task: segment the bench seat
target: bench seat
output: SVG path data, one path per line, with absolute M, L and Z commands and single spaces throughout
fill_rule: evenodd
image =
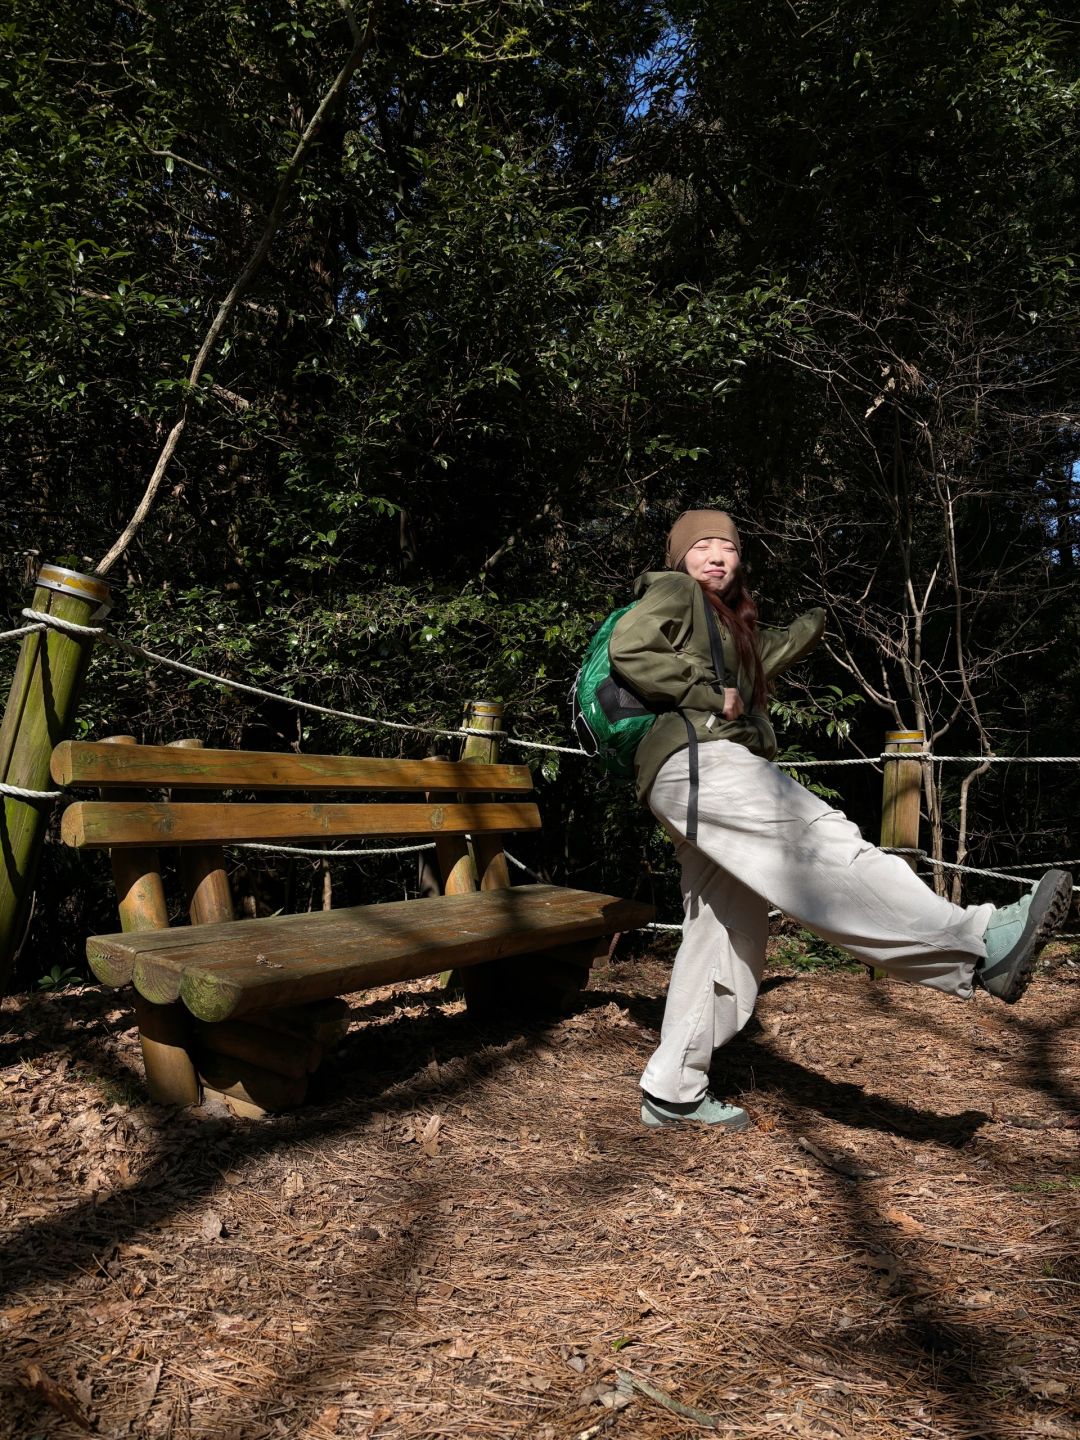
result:
M 433 973 L 580 943 L 648 923 L 652 907 L 602 894 L 548 885 L 525 885 L 503 890 L 434 897 L 419 903 L 388 902 L 321 912 L 91 937 L 86 950 L 95 977 L 112 987 L 132 983 L 141 995 L 159 1005 L 181 1000 L 196 1019 L 218 1022 L 263 1010 L 320 1000 L 371 986 L 418 978 Z

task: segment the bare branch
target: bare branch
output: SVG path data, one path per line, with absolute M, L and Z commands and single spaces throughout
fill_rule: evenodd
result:
M 481 577 L 487 576 L 508 551 L 513 549 L 524 533 L 545 518 L 552 511 L 553 502 L 549 500 L 542 507 L 531 519 L 521 524 L 483 563 L 481 567 Z

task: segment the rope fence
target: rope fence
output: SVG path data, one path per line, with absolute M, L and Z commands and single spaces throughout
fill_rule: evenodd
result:
M 61 798 L 64 792 L 59 790 L 51 791 L 35 790 L 0 782 L 0 797 L 4 796 L 26 801 L 30 803 L 50 802 Z
M 482 730 L 468 726 L 448 728 L 389 720 L 301 699 L 202 669 L 134 643 L 99 626 L 78 624 L 26 607 L 20 613 L 30 623 L 1 633 L 0 641 L 12 641 L 51 629 L 78 639 L 90 639 L 137 658 L 224 688 L 286 705 L 302 711 L 389 730 L 445 738 L 480 736 L 519 749 L 589 757 L 582 748 L 516 738 L 501 730 Z M 1080 765 L 1080 756 L 1049 756 L 941 755 L 929 751 L 885 752 L 872 756 L 778 761 L 782 769 L 790 771 L 858 766 L 880 767 L 885 760 L 941 764 Z M 433 844 L 378 849 L 326 850 L 247 842 L 229 848 L 334 860 L 343 860 L 418 853 L 435 848 Z M 921 851 L 900 849 L 890 853 L 914 855 L 919 862 L 933 868 L 1003 880 L 1030 887 L 1035 883 L 1006 870 L 1033 870 L 1080 865 L 1080 860 L 1016 864 L 1003 869 L 992 870 L 935 859 Z M 57 801 L 65 792 L 58 790 L 33 790 L 0 782 L 0 795 L 33 804 Z M 507 859 L 535 880 L 540 877 L 507 852 Z M 681 930 L 681 925 L 655 923 L 647 928 L 662 930 Z
M 419 853 L 436 849 L 435 842 L 403 847 L 343 849 L 308 848 L 251 841 L 226 844 L 225 849 L 248 850 L 276 854 L 332 860 L 354 859 Z
M 0 641 L 12 640 L 21 638 L 28 634 L 46 631 L 48 626 L 42 623 L 35 623 L 4 632 L 0 632 Z
M 452 738 L 476 735 L 488 739 L 498 739 L 508 746 L 591 758 L 582 748 L 521 739 L 500 730 L 481 730 L 469 727 L 447 728 L 388 720 L 348 710 L 322 705 L 207 671 L 133 643 L 98 626 L 81 625 L 25 607 L 20 613 L 35 623 L 0 634 L 0 641 L 51 628 L 77 639 L 92 639 L 148 661 L 208 682 L 314 713 L 396 731 Z M 1031 756 L 943 755 L 924 752 L 903 752 L 902 759 L 937 763 L 990 764 L 1080 764 L 1080 756 Z M 782 768 L 799 770 L 816 768 L 879 765 L 885 760 L 897 760 L 897 753 L 883 752 L 875 756 L 780 761 Z M 53 798 L 52 792 L 40 792 L 43 798 Z

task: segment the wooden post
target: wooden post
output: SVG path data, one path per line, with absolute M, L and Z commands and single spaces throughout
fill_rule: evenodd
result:
M 149 1096 L 155 1103 L 189 1107 L 199 1103 L 199 1083 L 189 1051 L 191 1022 L 183 1003 L 156 1004 L 135 991 L 134 1006 Z M 157 849 L 113 849 L 110 854 L 122 928 L 124 932 L 169 929 L 169 921 Z M 108 736 L 107 744 L 135 744 L 134 736 Z M 137 792 L 111 791 L 111 799 L 135 798 Z
M 70 735 L 92 648 L 91 639 L 78 639 L 53 629 L 24 636 L 0 730 L 0 781 L 27 790 L 51 789 L 49 768 L 53 747 Z M 0 814 L 0 993 L 4 992 L 22 935 L 32 897 L 40 851 L 48 821 L 48 809 L 40 803 L 5 796 Z M 102 624 L 110 606 L 111 587 L 103 580 L 52 565 L 43 565 L 38 575 L 31 605 L 34 610 L 82 625 Z
M 488 834 L 474 836 L 472 847 L 480 890 L 508 888 L 511 884 L 501 836 Z M 502 728 L 503 706 L 501 702 L 474 701 L 466 712 L 464 728 L 496 732 Z M 479 735 L 470 735 L 465 738 L 461 760 L 494 764 L 499 759 L 499 743 L 496 735 L 489 739 Z
M 448 835 L 435 841 L 435 859 L 442 877 L 442 892 L 447 896 L 467 896 L 480 886 L 477 876 L 477 865 L 464 835 Z M 469 734 L 461 748 L 461 760 L 498 760 L 498 743 Z M 496 701 L 473 700 L 468 703 L 461 721 L 463 730 L 472 726 L 472 711 L 479 705 L 497 714 L 499 720 L 503 715 L 503 706 Z M 456 989 L 461 983 L 461 975 L 454 971 L 443 971 L 439 977 L 439 985 L 443 989 Z M 481 728 L 489 731 L 494 728 L 491 723 Z
M 468 1008 L 480 1017 L 510 1011 L 534 1019 L 564 1012 L 573 1004 L 587 980 L 593 959 L 607 950 L 607 937 L 581 944 L 564 946 L 519 958 L 515 963 L 495 961 L 461 969 L 461 978 Z M 480 890 L 508 888 L 511 882 L 502 837 L 497 834 L 479 834 L 472 837 L 472 849 Z M 502 730 L 503 706 L 500 702 L 475 701 L 466 710 L 463 728 L 487 731 Z M 469 735 L 464 742 L 461 760 L 497 764 L 499 757 L 498 736 Z
M 220 846 L 201 846 L 180 848 L 180 870 L 188 899 L 191 924 L 217 923 L 235 920 L 232 895 L 225 866 L 224 849 Z M 191 790 L 184 791 L 184 801 L 221 798 L 213 790 Z M 203 748 L 203 741 L 196 739 L 182 739 L 169 743 L 176 748 Z
M 200 1100 L 199 1083 L 189 1049 L 190 1038 L 188 1013 L 182 1003 L 156 1004 L 135 991 L 134 1008 L 150 1099 L 158 1104 L 176 1106 L 195 1106 Z
M 925 745 L 924 732 L 920 730 L 888 731 L 885 738 L 886 759 L 883 766 L 882 811 L 880 841 L 881 847 L 917 850 L 919 839 L 920 809 L 922 782 L 922 761 L 899 758 L 912 752 L 923 752 Z M 901 856 L 913 871 L 917 866 L 917 856 L 913 854 Z M 870 969 L 871 978 L 878 979 L 886 975 L 881 969 Z
M 442 879 L 442 893 L 449 895 L 471 893 L 477 889 L 477 879 L 475 869 L 466 839 L 462 834 L 436 837 L 436 864 Z M 426 797 L 429 801 L 438 798 L 431 792 L 427 792 Z M 449 761 L 449 757 L 431 757 Z M 448 978 L 451 972 L 444 972 Z
M 451 893 L 508 887 L 510 882 L 500 836 L 475 835 L 470 846 L 464 845 L 459 859 L 452 872 L 461 888 Z M 498 967 L 489 963 L 474 967 L 469 967 L 457 973 L 470 1012 L 481 1015 L 498 1009 L 505 987 Z M 501 702 L 475 701 L 466 704 L 461 728 L 491 731 L 501 729 L 503 706 Z M 468 735 L 463 739 L 460 760 L 475 763 L 498 763 L 498 737 L 488 739 L 481 735 Z M 444 987 L 451 983 L 453 972 L 447 972 L 440 978 Z M 444 864 L 441 852 L 440 865 Z

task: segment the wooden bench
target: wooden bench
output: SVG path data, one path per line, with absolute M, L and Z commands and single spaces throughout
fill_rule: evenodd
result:
M 121 736 L 108 742 L 64 742 L 53 752 L 52 775 L 63 786 L 93 787 L 102 798 L 71 803 L 62 818 L 62 839 L 75 849 L 110 849 L 122 932 L 89 938 L 86 954 L 95 976 L 107 986 L 133 985 L 149 1093 L 159 1103 L 197 1104 L 201 1091 L 217 1092 L 245 1114 L 299 1105 L 326 1044 L 342 1033 L 349 1011 L 337 997 L 371 986 L 404 981 L 452 969 L 460 971 L 469 1007 L 488 1008 L 510 997 L 543 1008 L 576 992 L 611 934 L 647 923 L 652 907 L 601 894 L 540 884 L 510 886 L 502 838 L 509 831 L 537 831 L 541 823 L 527 766 L 432 759 L 419 761 L 209 750 L 191 744 L 146 747 Z M 236 920 L 222 847 L 246 842 L 297 843 L 433 838 L 444 893 L 433 898 Z M 170 927 L 157 849 L 177 846 L 191 924 Z

